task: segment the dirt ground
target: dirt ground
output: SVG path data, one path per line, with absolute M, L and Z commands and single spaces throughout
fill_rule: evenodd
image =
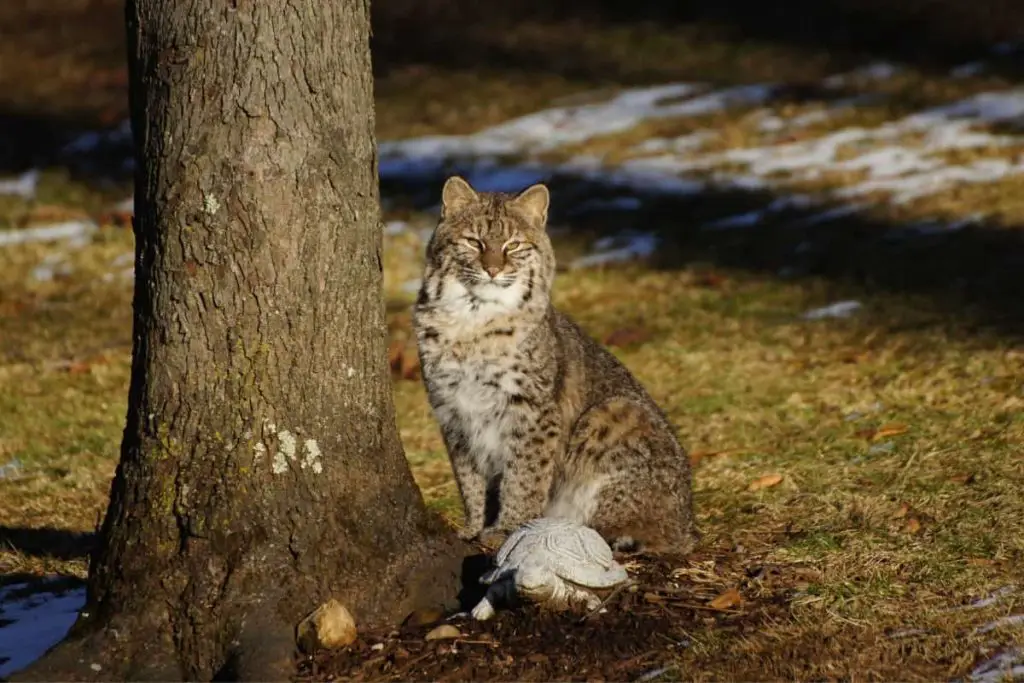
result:
M 502 610 L 491 620 L 481 623 L 459 613 L 429 623 L 408 623 L 395 631 L 362 633 L 355 644 L 337 652 L 322 652 L 300 659 L 298 681 L 516 681 L 793 680 L 940 680 L 957 666 L 955 654 L 928 647 L 924 634 L 904 633 L 881 624 L 832 624 L 824 631 L 812 623 L 789 630 L 787 639 L 780 637 L 779 624 L 793 623 L 793 604 L 820 575 L 812 565 L 764 563 L 762 555 L 744 549 L 723 547 L 699 552 L 682 561 L 641 556 L 629 559 L 630 583 L 608 597 L 599 613 L 555 613 L 530 605 Z M 440 623 L 454 624 L 461 634 L 459 638 L 427 641 L 425 636 Z M 872 656 L 866 659 L 857 655 L 858 643 L 872 643 Z M 764 648 L 765 633 L 773 629 L 774 647 Z M 879 640 L 892 644 L 879 649 Z

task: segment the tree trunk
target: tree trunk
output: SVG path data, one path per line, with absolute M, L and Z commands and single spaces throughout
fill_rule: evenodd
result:
M 216 675 L 278 680 L 291 671 L 295 624 L 331 596 L 348 606 L 360 627 L 395 621 L 415 607 L 456 597 L 463 549 L 427 511 L 406 464 L 396 428 L 387 363 L 367 1 L 127 0 L 130 92 L 136 163 L 136 266 L 133 367 L 121 456 L 98 552 L 91 565 L 88 608 L 66 641 L 20 679 L 210 679 Z

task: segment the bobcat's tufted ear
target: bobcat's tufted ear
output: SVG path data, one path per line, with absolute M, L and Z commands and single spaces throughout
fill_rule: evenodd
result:
M 511 203 L 530 220 L 542 228 L 547 220 L 550 197 L 549 189 L 541 182 L 523 190 Z
M 461 210 L 478 199 L 478 195 L 469 184 L 469 183 L 459 176 L 451 176 L 445 183 L 442 190 L 442 216 L 446 216 L 454 212 Z

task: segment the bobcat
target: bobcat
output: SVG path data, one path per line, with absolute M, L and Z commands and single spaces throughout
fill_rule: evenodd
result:
M 550 196 L 547 187 L 538 183 L 517 194 L 477 192 L 457 175 L 448 179 L 443 188 L 440 220 L 427 246 L 425 272 L 413 314 L 424 383 L 450 458 L 466 512 L 462 538 L 494 544 L 519 525 L 538 516 L 565 518 L 595 528 L 618 551 L 689 553 L 698 539 L 692 516 L 690 463 L 663 412 L 629 371 L 617 359 L 550 303 L 556 261 L 546 229 Z

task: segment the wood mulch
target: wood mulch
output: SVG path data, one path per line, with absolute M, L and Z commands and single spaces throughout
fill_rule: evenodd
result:
M 664 675 L 679 677 L 676 665 L 694 642 L 693 635 L 709 630 L 741 637 L 784 609 L 782 602 L 761 584 L 773 570 L 727 552 L 716 557 L 708 554 L 694 556 L 678 562 L 652 558 L 635 558 L 628 566 L 634 584 L 607 597 L 603 610 L 592 614 L 554 613 L 530 605 L 501 611 L 491 620 L 480 623 L 467 616 L 446 619 L 461 632 L 460 638 L 427 641 L 424 636 L 438 624 L 409 625 L 387 633 L 362 633 L 354 645 L 337 652 L 321 652 L 300 662 L 299 681 L 444 681 L 653 680 Z M 741 594 L 758 595 L 755 601 Z

